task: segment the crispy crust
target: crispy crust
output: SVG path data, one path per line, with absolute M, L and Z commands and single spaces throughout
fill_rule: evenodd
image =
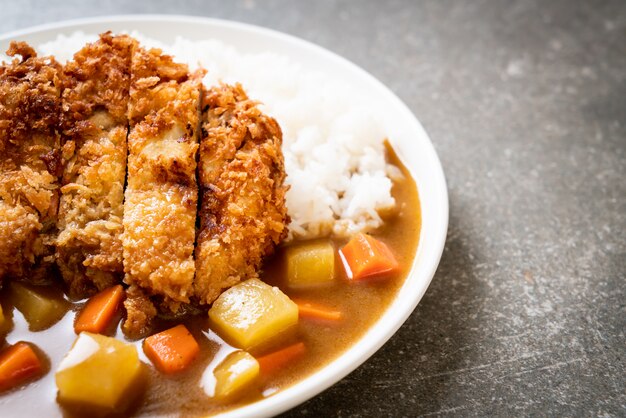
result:
M 61 66 L 52 58 L 38 58 L 33 48 L 23 42 L 12 42 L 7 54 L 11 56 L 21 55 L 21 59 L 16 59 L 0 68 L 0 152 L 4 156 L 0 161 L 0 278 L 6 277 L 27 277 L 33 281 L 42 281 L 48 276 L 50 268 L 54 263 L 53 248 L 58 200 L 58 177 L 60 165 L 60 142 L 58 133 L 62 82 Z
M 182 304 L 190 301 L 195 270 L 193 255 L 197 206 L 196 161 L 199 109 L 200 74 L 189 77 L 187 66 L 174 63 L 170 57 L 161 55 L 161 50 L 136 48 L 132 60 L 129 116 L 131 129 L 128 139 L 129 152 L 128 161 L 128 185 L 125 193 L 123 242 L 125 282 L 140 288 L 150 296 L 160 296 L 169 310 L 176 311 Z M 130 317 L 133 307 L 128 302 L 126 306 Z M 125 324 L 126 331 L 131 331 L 130 326 Z
M 138 339 L 144 337 L 149 334 L 151 321 L 157 314 L 157 310 L 153 303 L 145 292 L 137 286 L 131 285 L 126 292 L 126 297 L 124 304 L 127 313 L 126 318 L 123 324 L 123 329 L 127 337 L 134 339 Z
M 271 254 L 287 233 L 288 219 L 285 202 L 286 185 L 283 155 L 281 150 L 282 133 L 276 121 L 260 112 L 254 101 L 249 100 L 240 84 L 234 86 L 222 85 L 206 92 L 203 98 L 202 136 L 199 154 L 199 183 L 201 192 L 200 223 L 195 254 L 196 264 L 196 276 L 194 291 L 200 303 L 212 303 L 224 289 L 248 278 L 256 277 L 264 257 Z
M 274 119 L 263 114 L 239 86 L 223 85 L 202 93 L 201 72 L 190 75 L 186 65 L 177 64 L 158 50 L 144 50 L 133 38 L 104 33 L 98 41 L 83 48 L 64 69 L 52 59 L 38 59 L 33 49 L 23 43 L 12 43 L 9 53 L 23 56 L 0 68 L 0 151 L 8 157 L 0 160 L 0 276 L 32 276 L 35 265 L 45 272 L 54 260 L 53 245 L 58 265 L 73 297 L 83 297 L 118 282 L 122 275 L 129 288 L 125 306 L 128 314 L 123 328 L 129 336 L 145 335 L 156 312 L 179 314 L 189 306 L 211 304 L 223 290 L 247 278 L 256 277 L 264 257 L 270 254 L 286 235 L 285 174 L 280 127 Z M 201 97 L 202 101 L 202 142 L 198 147 Z M 197 234 L 198 184 L 202 190 Z M 58 176 L 62 184 L 59 204 Z M 58 236 L 55 230 L 59 205 Z M 195 166 L 199 148 L 200 164 Z M 125 174 L 129 181 L 124 192 Z
M 74 60 L 65 66 L 65 88 L 63 94 L 63 119 L 64 135 L 63 156 L 64 166 L 59 213 L 57 248 L 57 264 L 73 298 L 81 298 L 119 282 L 123 274 L 121 234 L 123 230 L 122 224 L 124 183 L 126 174 L 127 134 L 127 111 L 129 98 L 131 53 L 137 42 L 128 36 L 113 36 L 109 33 L 102 34 L 97 42 L 87 45 L 74 55 Z

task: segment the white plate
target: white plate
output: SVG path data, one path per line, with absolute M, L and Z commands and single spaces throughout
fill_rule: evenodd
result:
M 10 40 L 23 40 L 35 45 L 52 40 L 59 34 L 69 34 L 79 30 L 88 33 L 98 33 L 110 30 L 114 32 L 137 30 L 150 37 L 168 43 L 178 36 L 196 40 L 214 38 L 222 40 L 244 52 L 269 51 L 284 55 L 306 67 L 326 73 L 331 77 L 367 92 L 369 97 L 382 112 L 386 132 L 399 156 L 411 173 L 418 186 L 422 212 L 422 228 L 419 246 L 410 274 L 393 303 L 369 331 L 353 346 L 333 362 L 297 384 L 263 400 L 229 412 L 229 417 L 256 417 L 276 415 L 309 399 L 337 382 L 364 362 L 390 338 L 410 315 L 424 294 L 437 268 L 445 242 L 448 220 L 448 197 L 443 171 L 431 141 L 419 122 L 403 102 L 381 83 L 356 65 L 318 46 L 294 37 L 267 29 L 244 24 L 205 18 L 151 15 L 147 16 L 119 16 L 84 19 L 39 26 L 6 34 L 0 37 L 0 51 L 6 51 Z

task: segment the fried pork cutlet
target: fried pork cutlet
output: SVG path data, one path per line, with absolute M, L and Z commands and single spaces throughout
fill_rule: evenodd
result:
M 264 257 L 271 254 L 276 246 L 286 236 L 288 219 L 285 202 L 285 195 L 287 188 L 284 184 L 285 174 L 283 155 L 281 150 L 282 134 L 279 126 L 274 119 L 263 114 L 253 101 L 249 100 L 241 85 L 223 85 L 210 89 L 203 96 L 202 135 L 199 153 L 200 223 L 195 254 L 196 264 L 195 295 L 200 303 L 207 304 L 212 303 L 224 289 L 248 278 L 256 277 Z
M 60 166 L 60 140 L 58 134 L 62 77 L 61 67 L 53 58 L 38 58 L 33 48 L 23 42 L 12 42 L 7 52 L 9 56 L 22 56 L 0 68 L 0 172 L 0 281 L 4 277 L 27 278 L 32 281 L 42 281 L 48 277 L 50 267 L 54 265 L 54 250 L 55 226 L 58 203 L 58 178 Z
M 87 45 L 74 55 L 74 59 L 65 66 L 65 87 L 62 98 L 63 116 L 63 160 L 64 164 L 58 222 L 59 234 L 57 240 L 57 264 L 71 296 L 81 298 L 119 282 L 123 276 L 122 231 L 124 185 L 126 170 L 128 111 L 131 54 L 136 41 L 128 36 L 113 36 L 109 33 L 104 33 L 97 42 Z
M 161 305 L 175 313 L 181 304 L 189 302 L 192 294 L 195 269 L 193 257 L 197 203 L 196 163 L 197 141 L 197 130 L 199 122 L 200 74 L 189 76 L 187 65 L 175 64 L 170 56 L 161 55 L 161 50 L 137 48 L 132 57 L 129 116 L 131 129 L 128 139 L 128 182 L 125 194 L 123 245 L 125 282 L 132 287 L 125 304 L 128 314 L 124 325 L 126 333 L 135 334 L 149 318 L 136 311 L 137 306 L 145 305 L 145 295 L 161 297 Z

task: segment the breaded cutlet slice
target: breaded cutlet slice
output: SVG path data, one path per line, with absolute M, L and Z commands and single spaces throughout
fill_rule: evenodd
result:
M 113 36 L 108 32 L 101 35 L 98 41 L 87 45 L 74 55 L 74 59 L 65 65 L 65 86 L 62 97 L 63 117 L 63 170 L 58 222 L 59 233 L 56 243 L 57 264 L 72 297 L 81 298 L 120 282 L 123 276 L 122 226 L 124 187 L 126 168 L 128 119 L 127 115 L 129 98 L 131 53 L 137 42 L 129 36 Z
M 240 84 L 232 85 L 221 85 L 206 91 L 203 97 L 202 134 L 199 153 L 200 223 L 195 254 L 196 264 L 195 295 L 201 304 L 211 304 L 223 290 L 243 280 L 257 276 L 264 257 L 271 254 L 287 233 L 288 216 L 285 201 L 285 171 L 282 150 L 282 132 L 276 120 L 262 113 L 255 102 L 248 98 Z
M 136 48 L 132 58 L 129 115 L 130 124 L 127 187 L 125 192 L 123 245 L 125 281 L 133 289 L 132 294 L 140 294 L 136 287 L 149 297 L 155 296 L 166 309 L 176 312 L 181 304 L 189 302 L 192 294 L 195 269 L 193 256 L 197 207 L 196 160 L 201 74 L 189 75 L 187 66 L 173 62 L 172 58 L 161 54 L 161 50 Z M 130 319 L 135 317 L 133 298 L 128 298 L 125 304 Z M 125 330 L 130 333 L 143 325 L 132 321 L 125 321 Z
M 61 66 L 52 58 L 39 58 L 33 48 L 23 42 L 12 42 L 7 52 L 9 56 L 22 56 L 0 67 L 0 164 L 0 281 L 5 277 L 27 278 L 34 282 L 48 280 L 50 268 L 54 265 L 54 249 L 55 227 L 58 204 L 58 177 L 60 173 L 60 141 L 58 131 L 61 102 L 62 76 Z

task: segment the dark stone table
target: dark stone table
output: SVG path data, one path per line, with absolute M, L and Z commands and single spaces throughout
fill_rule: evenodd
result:
M 626 1 L 382 1 L 352 2 L 326 1 L 167 1 L 1 0 L 0 5 L 0 33 L 56 20 L 96 15 L 131 13 L 173 13 L 210 16 L 262 25 L 308 39 L 350 59 L 380 79 L 407 103 L 427 129 L 441 158 L 448 180 L 451 212 L 448 240 L 439 269 L 421 304 L 397 334 L 365 364 L 334 387 L 284 416 L 513 416 L 626 416 Z

